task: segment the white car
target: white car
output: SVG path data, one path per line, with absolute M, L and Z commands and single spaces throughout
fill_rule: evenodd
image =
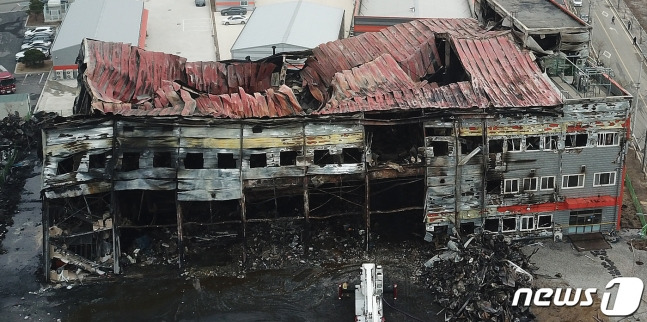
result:
M 222 24 L 226 25 L 235 24 L 245 24 L 248 18 L 244 16 L 238 15 L 234 15 L 228 17 L 222 21 Z
M 582 7 L 582 0 L 573 0 L 573 3 L 574 7 Z
M 21 50 L 30 49 L 28 48 L 37 47 L 50 47 L 52 43 L 50 42 L 52 41 L 42 40 L 35 40 L 35 41 L 28 43 L 24 44 L 21 46 Z
M 45 53 L 46 58 L 49 58 L 50 56 L 50 52 L 49 48 L 41 47 L 35 47 L 27 49 L 26 49 L 19 52 L 15 55 L 15 59 L 17 62 L 21 62 L 25 55 L 25 52 L 31 49 L 33 49 L 40 50 L 44 55 Z
M 24 34 L 25 37 L 29 37 L 37 33 L 52 35 L 55 33 L 55 27 L 49 26 L 46 26 L 42 27 L 38 27 L 26 30 Z

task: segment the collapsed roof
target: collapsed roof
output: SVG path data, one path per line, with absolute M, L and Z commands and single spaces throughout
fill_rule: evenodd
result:
M 529 52 L 520 50 L 508 31 L 486 31 L 473 19 L 424 19 L 393 26 L 377 32 L 321 44 L 310 52 L 298 53 L 308 60 L 300 73 L 287 73 L 281 59 L 269 59 L 253 62 L 190 62 L 176 55 L 147 51 L 130 45 L 84 39 L 80 58 L 83 85 L 82 97 L 77 101 L 76 112 L 138 116 L 178 115 L 223 118 L 243 118 L 280 117 L 414 109 L 512 107 L 545 107 L 556 106 L 562 103 L 559 93 L 533 60 Z M 284 83 L 291 79 L 301 85 L 289 87 Z M 272 86 L 276 81 L 276 77 L 281 77 L 280 86 Z

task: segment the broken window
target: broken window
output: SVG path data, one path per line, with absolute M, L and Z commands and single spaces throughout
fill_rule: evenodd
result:
M 483 228 L 485 231 L 494 232 L 498 232 L 499 230 L 499 218 L 486 218 L 484 221 Z
M 513 217 L 502 218 L 502 232 L 506 232 L 515 231 L 516 229 L 516 219 L 517 218 Z
M 615 181 L 616 173 L 614 172 L 606 172 L 604 173 L 595 173 L 594 176 L 594 186 L 610 186 L 615 185 Z
M 530 136 L 525 138 L 525 150 L 528 151 L 535 151 L 540 150 L 540 147 L 541 137 L 537 136 Z
M 72 155 L 58 162 L 57 169 L 57 175 L 65 174 L 70 172 L 77 171 L 80 164 L 81 156 L 82 155 Z
M 427 137 L 434 136 L 452 136 L 452 128 L 425 128 L 425 133 Z
M 125 132 L 134 132 L 134 126 L 126 125 L 124 125 L 123 130 Z
M 554 190 L 555 186 L 555 177 L 553 176 L 548 176 L 544 177 L 541 177 L 541 185 L 540 190 Z
M 449 142 L 443 141 L 432 141 L 430 143 L 433 150 L 433 155 L 436 157 L 441 156 L 445 156 L 449 155 Z
M 538 218 L 537 228 L 551 228 L 552 226 L 552 214 L 548 214 L 550 215 L 539 215 Z
M 519 179 L 505 179 L 504 184 L 504 192 L 505 194 L 509 194 L 518 193 L 519 191 Z
M 557 150 L 558 146 L 558 136 L 545 136 L 544 139 L 544 145 L 543 150 L 547 151 L 552 150 Z
M 315 150 L 314 153 L 313 163 L 317 165 L 321 165 L 332 164 L 334 163 L 334 159 L 332 155 L 330 154 L 329 150 L 325 149 L 327 150 Z
M 502 153 L 503 151 L 503 144 L 504 140 L 502 139 L 491 139 L 489 142 L 488 146 L 489 150 L 489 153 Z
M 533 177 L 529 178 L 524 178 L 523 181 L 523 190 L 526 191 L 536 191 L 537 189 L 537 184 L 538 180 L 536 177 Z
M 465 222 L 460 224 L 460 231 L 463 236 L 469 235 L 474 233 L 475 229 L 475 225 L 474 222 Z
M 280 154 L 280 166 L 285 166 L 296 165 L 297 151 L 281 151 Z
M 565 140 L 565 148 L 572 148 L 585 147 L 587 144 L 588 138 L 588 134 L 584 133 L 586 134 L 567 134 Z
M 505 140 L 506 144 L 506 148 L 507 152 L 517 152 L 521 151 L 521 138 L 511 138 Z
M 102 153 L 98 154 L 91 154 L 89 157 L 89 163 L 88 165 L 89 169 L 98 168 L 105 168 L 106 164 L 106 153 Z
M 184 159 L 184 165 L 185 169 L 203 169 L 204 167 L 204 162 L 203 153 L 187 153 Z
M 343 148 L 342 151 L 342 163 L 348 164 L 351 163 L 361 163 L 362 161 L 362 151 L 358 148 Z
M 464 137 L 460 137 L 459 140 L 460 140 L 461 154 L 466 155 L 472 152 L 473 150 L 482 145 L 482 137 L 478 136 L 466 136 Z
M 153 156 L 153 167 L 156 168 L 169 168 L 173 167 L 172 161 L 172 157 L 171 152 L 155 152 Z
M 267 166 L 267 155 L 264 153 L 260 153 L 256 154 L 251 154 L 249 160 L 250 164 L 250 168 L 254 168 L 265 167 Z
M 233 153 L 218 153 L 217 156 L 217 167 L 220 169 L 235 169 L 236 167 L 236 159 L 234 159 Z
M 534 228 L 534 217 L 532 216 L 524 216 L 520 217 L 520 230 L 523 231 L 533 230 Z
M 575 175 L 564 175 L 563 177 L 562 188 L 566 189 L 571 188 L 580 188 L 584 187 L 584 183 L 585 175 L 583 174 L 577 174 Z
M 488 193 L 493 194 L 500 194 L 501 188 L 501 180 L 493 179 L 487 181 L 487 185 L 486 188 Z
M 600 146 L 615 146 L 619 145 L 619 133 L 598 133 L 598 141 L 597 145 Z
M 130 171 L 139 169 L 139 165 L 140 153 L 136 152 L 124 152 L 122 156 L 122 160 L 121 169 L 123 171 Z
M 174 126 L 172 125 L 163 125 L 162 127 L 162 131 L 165 132 L 173 132 L 174 128 Z

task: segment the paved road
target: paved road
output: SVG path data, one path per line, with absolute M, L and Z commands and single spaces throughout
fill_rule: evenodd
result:
M 633 45 L 633 38 L 638 25 L 635 20 L 626 14 L 624 3 L 620 2 L 621 11 L 618 11 L 618 2 L 614 0 L 592 0 L 590 17 L 593 28 L 592 44 L 605 66 L 613 69 L 615 73 L 615 79 L 636 98 L 634 102 L 635 112 L 634 123 L 631 128 L 641 147 L 644 143 L 647 127 L 647 106 L 644 80 L 646 75 L 647 66 L 643 60 L 641 64 L 642 56 L 637 47 Z M 627 22 L 632 21 L 634 34 L 629 34 Z M 581 10 L 588 12 L 589 0 L 585 0 Z M 612 17 L 615 17 L 615 22 L 612 22 Z
M 14 0 L 0 0 L 0 13 L 13 12 L 21 12 L 27 10 L 27 9 L 29 5 L 29 1 L 24 0 L 20 1 Z
M 15 55 L 20 49 L 25 28 L 25 23 L 27 16 L 24 11 L 10 12 L 0 13 L 0 65 L 3 65 L 7 70 L 14 71 L 16 66 Z M 17 80 L 17 93 L 31 93 L 31 98 L 32 106 L 35 105 L 42 91 L 47 75 L 42 72 L 37 74 L 33 74 L 15 75 Z M 0 8 L 4 5 L 0 1 Z

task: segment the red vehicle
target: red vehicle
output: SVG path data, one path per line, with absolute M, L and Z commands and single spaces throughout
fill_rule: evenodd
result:
M 1 65 L 0 66 L 0 94 L 11 94 L 16 92 L 16 80 L 13 74 L 11 73 L 5 68 Z

